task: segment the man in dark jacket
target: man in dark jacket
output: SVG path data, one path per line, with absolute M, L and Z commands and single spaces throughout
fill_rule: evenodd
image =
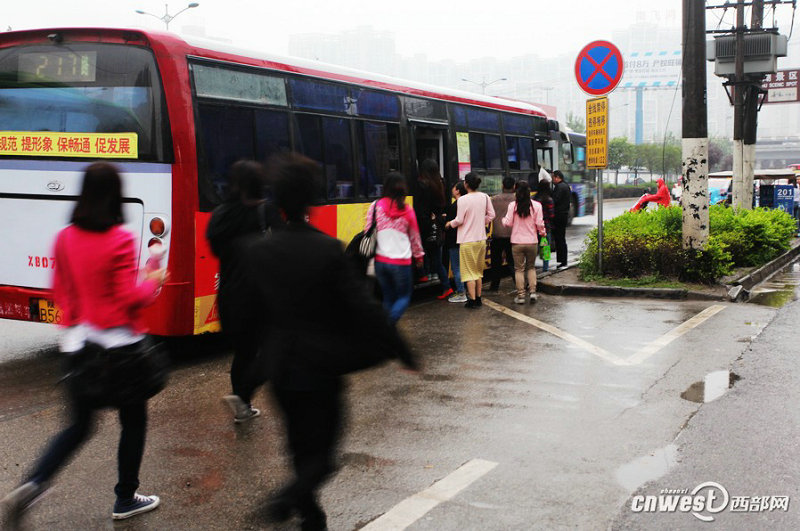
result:
M 495 218 L 492 224 L 492 233 L 490 245 L 490 253 L 491 265 L 490 276 L 491 280 L 490 291 L 498 291 L 501 278 L 503 274 L 503 256 L 504 252 L 507 263 L 507 269 L 513 281 L 514 262 L 512 254 L 511 239 L 511 228 L 503 226 L 501 221 L 507 212 L 509 204 L 515 200 L 514 188 L 515 180 L 511 177 L 505 177 L 502 182 L 502 192 L 491 197 L 491 202 L 496 214 Z
M 294 511 L 300 514 L 304 530 L 326 529 L 326 517 L 316 498 L 316 490 L 334 469 L 334 454 L 342 423 L 342 375 L 377 364 L 396 356 L 409 368 L 415 368 L 410 352 L 378 302 L 369 295 L 343 251 L 341 243 L 311 227 L 305 219 L 315 196 L 314 182 L 319 169 L 313 161 L 296 154 L 288 154 L 276 159 L 268 170 L 274 181 L 276 204 L 287 223 L 283 230 L 274 232 L 269 238 L 255 240 L 247 246 L 247 277 L 260 327 L 266 329 L 268 363 L 273 392 L 285 419 L 289 447 L 293 460 L 295 479 L 272 498 L 268 512 L 272 521 L 286 520 Z
M 561 171 L 555 170 L 552 174 L 554 186 L 552 196 L 554 204 L 555 216 L 553 220 L 553 238 L 556 251 L 558 266 L 560 268 L 565 268 L 568 264 L 568 252 L 565 232 L 568 222 L 572 196 L 570 186 L 564 182 L 564 177 Z
M 257 234 L 261 234 L 283 224 L 274 207 L 264 200 L 265 176 L 263 166 L 257 162 L 244 160 L 235 163 L 230 170 L 231 189 L 228 200 L 214 210 L 207 228 L 206 235 L 213 253 L 220 261 L 220 279 L 218 293 L 218 305 L 223 333 L 230 339 L 234 352 L 230 373 L 232 394 L 222 397 L 234 412 L 234 422 L 241 423 L 258 416 L 261 412 L 251 406 L 252 395 L 263 379 L 252 371 L 259 345 L 259 336 L 252 322 L 252 310 L 245 307 L 243 292 L 243 270 L 239 258 L 238 248 L 246 237 Z

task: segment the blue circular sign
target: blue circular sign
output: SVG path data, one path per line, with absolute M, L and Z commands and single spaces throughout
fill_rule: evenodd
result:
M 594 41 L 584 47 L 578 55 L 575 64 L 575 72 L 577 83 L 583 91 L 595 96 L 605 95 L 615 89 L 622 77 L 624 66 L 622 56 L 618 48 L 610 42 L 604 41 Z

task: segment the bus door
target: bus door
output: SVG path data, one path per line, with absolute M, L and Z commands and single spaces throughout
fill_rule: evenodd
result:
M 448 184 L 448 179 L 446 174 L 445 155 L 445 137 L 446 129 L 442 128 L 419 125 L 413 127 L 415 154 L 418 169 L 422 161 L 429 158 L 435 160 L 439 166 L 444 182 Z

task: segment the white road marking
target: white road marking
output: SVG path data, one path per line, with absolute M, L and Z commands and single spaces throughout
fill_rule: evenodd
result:
M 468 486 L 496 467 L 499 463 L 478 459 L 473 459 L 426 489 L 402 501 L 386 513 L 362 528 L 362 531 L 399 531 L 405 529 L 438 505 L 451 499 Z
M 677 327 L 671 331 L 652 342 L 641 349 L 627 360 L 629 364 L 634 365 L 639 364 L 646 360 L 673 341 L 686 333 L 699 326 L 718 313 L 725 309 L 725 306 L 719 305 L 712 305 Z
M 585 340 L 563 331 L 556 327 L 510 309 L 504 306 L 487 299 L 483 299 L 484 304 L 497 311 L 538 328 L 563 339 L 577 346 L 602 359 L 613 364 L 622 366 L 629 365 L 629 361 L 620 358 L 614 355 L 602 348 L 594 345 Z
M 627 359 L 623 359 L 600 347 L 594 345 L 585 340 L 563 331 L 556 327 L 515 311 L 485 298 L 484 303 L 489 307 L 499 312 L 531 325 L 565 340 L 608 362 L 621 366 L 639 365 L 663 348 L 686 333 L 699 326 L 718 313 L 726 308 L 721 305 L 712 305 L 677 327 L 637 351 Z

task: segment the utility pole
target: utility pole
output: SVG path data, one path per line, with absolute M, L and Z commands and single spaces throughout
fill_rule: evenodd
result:
M 742 78 L 742 85 L 737 85 L 736 90 L 742 89 L 744 102 L 742 122 L 743 135 L 742 140 L 742 171 L 741 188 L 739 194 L 734 193 L 732 204 L 736 207 L 746 209 L 751 209 L 753 204 L 754 170 L 756 155 L 755 150 L 756 146 L 759 98 L 763 76 L 759 74 Z M 764 0 L 752 0 L 751 25 L 751 31 L 761 31 L 764 7 Z M 737 47 L 737 56 L 744 55 Z
M 733 80 L 734 114 L 733 149 L 732 188 L 733 197 L 732 204 L 733 208 L 749 208 L 749 203 L 745 206 L 746 171 L 746 166 L 750 167 L 749 173 L 752 180 L 752 170 L 753 160 L 745 155 L 744 140 L 745 96 L 748 91 L 744 74 L 744 0 L 737 0 L 736 9 L 735 50 L 735 72 Z
M 701 250 L 705 248 L 709 238 L 708 183 L 708 139 L 706 85 L 705 3 L 697 0 L 683 0 L 682 22 L 683 26 L 683 101 L 682 124 L 682 155 L 683 191 L 681 200 L 683 212 L 682 236 L 683 248 Z

